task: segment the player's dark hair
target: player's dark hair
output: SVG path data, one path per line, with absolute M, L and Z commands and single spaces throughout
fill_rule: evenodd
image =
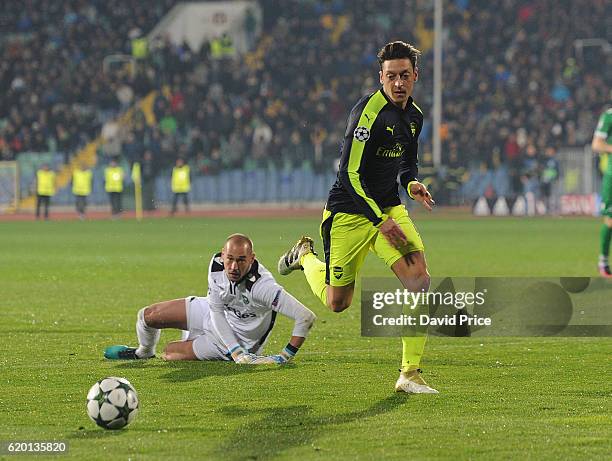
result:
M 377 56 L 381 71 L 384 61 L 398 59 L 409 59 L 415 69 L 417 65 L 417 60 L 421 53 L 417 48 L 410 44 L 400 41 L 388 42 L 378 53 Z

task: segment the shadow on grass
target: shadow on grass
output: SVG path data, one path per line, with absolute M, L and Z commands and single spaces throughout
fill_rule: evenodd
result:
M 258 412 L 262 417 L 239 427 L 211 453 L 212 457 L 230 460 L 252 460 L 271 459 L 283 452 L 298 446 L 312 446 L 313 451 L 321 451 L 312 444 L 319 437 L 337 426 L 380 415 L 396 409 L 408 401 L 408 395 L 394 394 L 363 410 L 341 414 L 313 415 L 313 409 L 306 405 L 300 405 L 265 409 Z M 223 414 L 233 417 L 248 417 L 253 414 L 253 410 L 235 406 L 229 406 L 222 409 Z
M 153 434 L 164 434 L 168 433 L 183 434 L 189 432 L 194 434 L 194 437 L 202 434 L 202 427 L 190 427 L 168 428 L 160 429 L 159 426 L 149 427 L 143 426 L 136 423 L 136 426 L 130 425 L 121 429 L 115 430 L 108 430 L 88 424 L 88 428 L 82 427 L 72 432 L 67 438 L 70 439 L 111 439 L 114 437 L 126 436 L 131 437 L 138 437 L 142 435 Z
M 112 368 L 119 370 L 145 369 L 148 368 L 162 368 L 169 371 L 159 377 L 169 382 L 188 382 L 216 376 L 229 376 L 243 374 L 248 374 L 277 371 L 279 367 L 275 365 L 260 365 L 256 366 L 240 365 L 227 361 L 177 361 L 167 362 L 157 361 L 138 362 L 123 362 Z M 296 364 L 286 364 L 282 368 L 293 368 Z
M 67 436 L 68 439 L 107 439 L 115 437 L 119 437 L 123 435 L 129 435 L 129 429 L 113 430 L 107 430 L 100 427 L 94 427 L 90 429 L 83 428 L 76 430 Z

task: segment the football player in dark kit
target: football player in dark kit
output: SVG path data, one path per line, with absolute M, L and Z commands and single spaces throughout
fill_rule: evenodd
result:
M 423 123 L 423 113 L 411 97 L 415 83 L 418 79 L 417 59 L 421 52 L 411 45 L 397 40 L 384 46 L 378 54 L 381 89 L 360 99 L 350 113 L 344 138 L 337 180 L 330 191 L 321 226 L 325 263 L 316 258 L 312 238 L 302 237 L 294 247 L 281 256 L 278 265 L 279 272 L 284 275 L 301 268 L 313 292 L 323 303 L 335 312 L 341 312 L 351 305 L 356 277 L 369 251 L 373 251 L 395 274 L 406 289 L 415 292 L 428 291 L 430 283 L 422 240 L 400 200 L 397 179 L 411 198 L 420 202 L 426 209 L 431 210 L 434 202 L 426 187 L 418 181 L 418 139 Z M 401 372 L 395 386 L 396 391 L 411 393 L 438 393 L 421 379 L 419 367 L 426 339 L 426 331 L 420 330 L 415 336 L 403 338 L 403 356 Z

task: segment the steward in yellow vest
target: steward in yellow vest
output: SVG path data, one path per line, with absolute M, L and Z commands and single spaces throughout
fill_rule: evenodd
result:
M 105 170 L 105 189 L 109 196 L 111 207 L 111 212 L 113 217 L 117 217 L 121 212 L 121 195 L 123 191 L 123 182 L 125 173 L 122 167 L 118 166 L 116 159 L 112 159 L 109 165 Z
M 37 171 L 37 195 L 52 197 L 55 193 L 55 172 L 50 170 L 48 165 L 45 164 L 41 169 Z
M 190 167 L 186 164 L 182 158 L 178 158 L 172 172 L 171 186 L 173 194 L 174 194 L 171 214 L 173 215 L 177 210 L 178 201 L 181 196 L 186 210 L 189 213 L 189 204 L 188 193 L 190 190 Z
M 124 171 L 122 167 L 118 166 L 114 159 L 109 166 L 105 170 L 105 190 L 110 193 L 113 192 L 119 193 L 123 192 L 123 187 Z
M 147 39 L 143 37 L 139 37 L 132 40 L 131 44 L 132 50 L 132 57 L 139 60 L 146 58 L 148 53 L 148 44 Z
M 90 196 L 92 189 L 92 172 L 84 167 L 82 167 L 73 171 L 72 184 L 72 191 L 74 195 L 81 196 Z
M 221 36 L 216 38 L 211 41 L 211 55 L 213 59 L 221 59 L 231 57 L 235 55 L 235 50 L 232 39 L 226 32 Z
M 174 167 L 172 173 L 172 180 L 171 185 L 173 193 L 188 193 L 190 190 L 190 169 L 189 165 L 184 165 L 178 166 L 179 162 L 183 163 L 182 159 L 177 161 L 177 166 Z
M 50 199 L 55 193 L 55 172 L 50 169 L 48 164 L 43 164 L 41 168 L 37 171 L 36 180 L 37 199 L 36 210 L 36 219 L 39 219 L 41 206 L 44 206 L 44 216 L 47 221 L 49 218 L 49 213 Z
M 72 183 L 72 191 L 76 199 L 76 209 L 82 221 L 85 217 L 85 212 L 87 204 L 87 197 L 92 193 L 92 174 L 91 170 L 87 169 L 84 164 L 73 170 Z

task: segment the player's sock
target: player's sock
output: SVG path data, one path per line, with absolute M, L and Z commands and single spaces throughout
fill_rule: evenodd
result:
M 155 355 L 155 349 L 160 337 L 161 331 L 158 329 L 150 327 L 145 323 L 144 312 L 146 308 L 142 308 L 138 313 L 136 327 L 137 335 L 139 342 L 139 346 L 136 351 L 136 356 L 143 358 L 150 357 Z
M 327 307 L 327 286 L 325 282 L 326 267 L 324 262 L 320 261 L 313 253 L 308 253 L 302 257 L 300 263 L 304 270 L 304 274 L 310 286 L 312 291 L 321 301 Z
M 417 326 L 412 332 L 414 336 L 408 336 L 402 337 L 403 348 L 402 349 L 402 362 L 401 371 L 406 372 L 415 370 L 420 367 L 420 362 L 424 352 L 425 345 L 427 338 L 427 326 Z M 429 311 L 428 306 L 423 304 L 418 304 L 415 309 L 411 311 L 411 315 L 418 317 L 422 314 L 427 314 Z
M 401 371 L 404 372 L 415 370 L 419 368 L 422 355 L 423 355 L 425 345 L 427 337 L 425 336 L 407 337 L 402 337 L 403 348 L 402 351 L 402 364 Z
M 600 255 L 607 258 L 609 255 L 610 243 L 612 235 L 612 228 L 608 227 L 606 224 L 602 224 L 600 232 Z

